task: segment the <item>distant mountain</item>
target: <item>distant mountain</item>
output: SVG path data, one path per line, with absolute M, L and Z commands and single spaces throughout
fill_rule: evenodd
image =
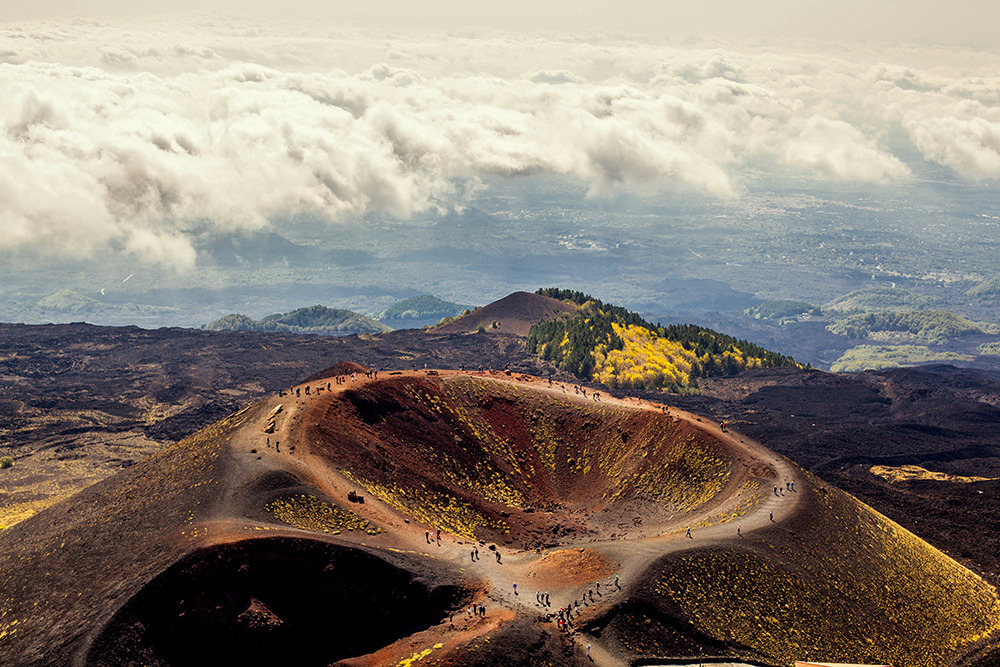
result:
M 408 298 L 394 304 L 379 313 L 377 319 L 381 321 L 401 321 L 434 319 L 438 321 L 446 317 L 455 317 L 474 308 L 473 306 L 449 302 L 428 294 L 424 294 Z
M 220 330 L 282 332 L 328 334 L 377 333 L 391 331 L 391 328 L 367 316 L 348 310 L 329 308 L 320 304 L 283 314 L 272 314 L 258 321 L 241 314 L 231 314 L 205 325 L 204 329 Z
M 789 300 L 779 300 L 775 301 L 766 301 L 754 307 L 745 310 L 744 313 L 758 319 L 772 319 L 779 320 L 787 318 L 793 318 L 803 314 L 820 314 L 820 309 L 813 305 L 805 302 Z
M 541 321 L 549 321 L 565 315 L 573 315 L 578 311 L 574 304 L 537 293 L 516 292 L 501 299 L 433 329 L 434 333 L 463 333 L 482 330 L 526 336 L 534 323 Z
M 38 316 L 45 317 L 53 316 L 57 319 L 74 318 L 83 319 L 114 316 L 121 317 L 144 316 L 173 311 L 174 308 L 129 303 L 121 304 L 113 304 L 104 302 L 68 289 L 63 289 L 36 302 L 35 306 Z
M 36 305 L 40 308 L 69 315 L 82 316 L 103 313 L 114 308 L 95 299 L 67 289 L 63 289 L 38 301 Z
M 952 339 L 970 335 L 993 334 L 997 333 L 996 326 L 976 323 L 949 312 L 936 310 L 906 312 L 896 311 L 866 312 L 850 315 L 829 325 L 827 329 L 834 333 L 856 339 L 866 338 L 883 342 L 917 342 L 931 344 L 942 344 Z
M 831 367 L 831 372 L 854 372 L 911 366 L 932 363 L 948 363 L 973 361 L 973 356 L 949 351 L 935 350 L 923 345 L 859 345 L 846 351 Z
M 976 285 L 965 292 L 966 295 L 989 300 L 995 300 L 1000 299 L 1000 276 L 996 276 Z
M 880 286 L 853 291 L 823 305 L 824 312 L 834 311 L 840 313 L 882 311 L 913 311 L 939 307 L 942 303 L 941 299 L 917 294 L 904 289 L 885 286 Z

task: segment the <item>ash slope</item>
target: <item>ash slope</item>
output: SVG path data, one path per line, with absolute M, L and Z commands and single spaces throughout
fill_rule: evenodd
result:
M 622 665 L 629 657 L 695 654 L 706 650 L 785 663 L 792 656 L 868 656 L 902 666 L 946 664 L 998 626 L 997 593 L 975 575 L 853 499 L 813 479 L 759 445 L 687 413 L 645 402 L 583 397 L 571 387 L 523 375 L 401 372 L 339 383 L 336 377 L 359 369 L 345 365 L 332 369 L 333 378 L 308 382 L 311 393 L 268 398 L 1 534 L 0 660 L 14 664 L 195 664 L 218 658 L 267 665 L 279 656 L 303 664 L 394 664 L 410 657 L 434 655 L 439 664 L 527 664 L 541 657 L 560 664 L 586 663 L 582 646 L 593 643 L 598 661 Z M 598 587 L 574 609 L 571 633 L 558 633 L 551 614 Z M 487 618 L 471 618 L 460 610 L 471 600 L 489 605 Z M 210 635 L 212 653 L 186 653 Z M 549 591 L 551 607 L 529 594 L 535 587 Z M 795 481 L 798 491 L 776 494 L 770 489 Z M 344 502 L 356 488 L 366 498 L 362 504 Z

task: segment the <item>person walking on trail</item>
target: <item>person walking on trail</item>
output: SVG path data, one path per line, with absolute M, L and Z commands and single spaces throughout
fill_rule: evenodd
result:
M 619 577 L 616 575 L 614 584 L 616 588 L 616 589 L 620 590 L 621 588 L 619 581 Z
M 774 521 L 773 516 L 773 511 L 770 511 L 769 514 L 769 518 L 772 523 Z
M 586 652 L 587 650 L 587 657 L 590 658 L 591 649 L 591 645 L 589 643 L 587 646 Z
M 742 537 L 741 532 L 741 528 L 738 524 L 737 529 L 737 535 L 740 537 Z
M 513 592 L 516 597 L 518 595 L 517 590 L 517 586 L 516 582 L 514 583 L 513 584 Z
M 474 551 L 475 556 L 475 560 L 479 560 L 480 556 L 479 555 L 478 549 L 477 547 Z
M 727 432 L 727 422 L 724 420 L 720 422 L 720 427 L 722 432 L 725 433 Z
M 425 537 L 426 543 L 430 543 L 429 535 L 429 531 L 425 531 Z
M 687 528 L 686 537 L 691 538 L 693 539 L 691 534 L 691 530 L 690 527 Z

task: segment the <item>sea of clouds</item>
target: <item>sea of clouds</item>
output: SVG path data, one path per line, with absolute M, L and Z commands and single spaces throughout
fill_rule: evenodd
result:
M 402 218 L 460 207 L 482 178 L 557 175 L 581 179 L 595 198 L 621 191 L 680 187 L 726 199 L 741 196 L 743 171 L 763 165 L 795 169 L 819 181 L 891 183 L 913 177 L 910 166 L 890 147 L 887 136 L 901 131 L 923 159 L 944 166 L 958 179 L 990 181 L 1000 178 L 1000 57 L 967 50 L 796 43 L 773 44 L 642 38 L 623 34 L 505 34 L 479 30 L 432 33 L 396 32 L 315 22 L 272 22 L 202 16 L 125 22 L 75 21 L 0 24 L 0 248 L 83 258 L 116 251 L 166 265 L 188 267 L 196 260 L 191 238 L 206 230 L 265 229 L 274 219 L 303 214 L 340 223 L 371 214 Z

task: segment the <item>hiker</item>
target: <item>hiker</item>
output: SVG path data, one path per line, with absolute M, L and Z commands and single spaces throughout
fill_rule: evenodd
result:
M 688 538 L 692 538 L 690 526 L 687 529 L 686 535 Z
M 473 562 L 475 562 L 475 553 L 474 551 L 470 551 L 470 560 Z
M 478 560 L 480 559 L 478 548 L 476 548 L 474 552 L 475 556 L 475 559 Z
M 513 592 L 516 597 L 518 595 L 517 590 L 517 582 L 513 583 Z
M 545 605 L 547 606 L 551 606 L 549 593 L 546 593 L 545 596 Z
M 616 575 L 614 584 L 616 588 L 616 589 L 620 590 L 621 588 L 619 581 L 619 577 Z
M 425 539 L 426 543 L 430 543 L 429 535 L 429 531 L 425 531 Z
M 440 546 L 441 538 L 441 530 L 439 529 L 438 528 L 436 536 L 436 540 L 439 546 Z
M 497 551 L 496 554 L 496 560 L 498 564 L 501 563 L 501 555 L 499 551 Z
M 720 424 L 721 431 L 724 433 L 727 432 L 727 423 L 724 419 Z
M 774 495 L 777 496 L 778 496 L 778 487 L 776 486 L 774 486 Z
M 772 523 L 774 521 L 773 516 L 773 511 L 770 511 L 769 514 L 769 518 Z
M 737 535 L 740 537 L 742 537 L 741 532 L 741 528 L 738 524 L 737 529 Z

